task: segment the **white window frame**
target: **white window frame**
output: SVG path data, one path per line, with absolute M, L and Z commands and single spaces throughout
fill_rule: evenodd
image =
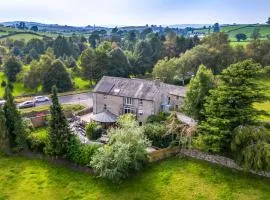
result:
M 133 105 L 133 99 L 130 97 L 125 97 L 124 99 L 125 105 Z

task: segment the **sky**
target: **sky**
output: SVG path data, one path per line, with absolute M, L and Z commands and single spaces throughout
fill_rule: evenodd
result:
M 244 23 L 264 23 L 270 15 L 270 0 L 0 0 L 0 22 L 15 21 L 29 21 L 56 24 L 81 26 L 92 25 L 143 25 L 147 24 L 164 25 L 187 24 L 212 24 L 216 22 L 221 24 Z

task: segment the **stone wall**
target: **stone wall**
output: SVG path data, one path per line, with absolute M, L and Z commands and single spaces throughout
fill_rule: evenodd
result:
M 231 159 L 226 157 L 215 155 L 214 155 L 196 150 L 182 149 L 179 151 L 180 156 L 185 156 L 193 158 L 200 160 L 203 160 L 212 163 L 230 168 L 235 169 L 242 171 L 246 171 L 238 165 Z M 266 172 L 262 171 L 258 172 L 259 171 L 250 170 L 249 172 L 260 176 L 269 177 L 270 179 L 270 172 Z

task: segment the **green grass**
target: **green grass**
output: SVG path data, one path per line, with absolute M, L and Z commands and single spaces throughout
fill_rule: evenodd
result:
M 170 200 L 179 199 L 192 200 L 196 199 L 205 200 L 221 199 L 256 200 L 258 199 L 265 200 L 270 198 L 270 179 L 257 177 L 198 161 L 186 159 L 172 159 L 158 163 L 148 167 L 143 171 L 119 185 L 94 177 L 88 174 L 73 171 L 66 168 L 53 165 L 43 161 L 32 159 L 28 159 L 21 157 L 7 157 L 0 154 L 0 199 L 20 200 L 25 199 L 29 200 L 34 199 L 79 199 L 126 200 L 163 199 Z
M 33 108 L 20 109 L 21 113 L 26 115 L 30 113 L 36 112 L 36 113 L 40 112 L 44 112 L 49 111 L 50 107 L 49 105 L 43 105 L 45 106 L 31 107 Z M 63 104 L 62 106 L 64 111 L 79 111 L 85 108 L 84 106 L 77 104 Z
M 34 137 L 45 139 L 48 137 L 48 127 L 43 127 L 39 128 L 33 129 L 35 130 L 31 132 L 31 135 Z
M 34 90 L 32 90 L 24 86 L 25 85 L 21 82 L 18 82 L 18 81 L 14 83 L 13 94 L 15 96 L 20 96 L 28 94 L 34 94 Z M 0 72 L 0 84 L 1 84 L 3 80 L 7 82 L 7 80 L 5 74 L 2 72 Z M 0 90 L 0 100 L 3 97 L 4 93 L 4 88 L 1 87 Z
M 32 39 L 36 38 L 40 39 L 43 37 L 36 35 L 32 34 L 28 33 L 30 34 L 24 33 L 26 34 L 18 34 L 10 36 L 0 39 L 0 40 L 4 40 L 8 38 L 8 39 L 19 40 L 25 40 L 25 42 L 27 42 Z
M 255 106 L 257 109 L 267 111 L 270 115 L 270 101 L 267 101 L 263 103 L 259 103 L 255 104 Z M 257 82 L 261 85 L 265 86 L 265 87 L 269 89 L 266 92 L 266 93 L 270 98 L 270 78 L 264 78 L 262 79 Z M 270 117 L 269 117 L 264 116 L 260 118 L 263 120 L 268 121 L 270 122 Z
M 81 90 L 85 89 L 89 89 L 90 88 L 89 85 L 89 81 L 85 80 L 84 80 L 80 77 L 75 77 L 74 76 L 73 81 L 75 84 L 75 88 Z

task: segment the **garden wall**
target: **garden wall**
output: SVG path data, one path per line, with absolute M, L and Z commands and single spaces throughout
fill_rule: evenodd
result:
M 181 157 L 182 156 L 185 156 L 193 158 L 200 160 L 204 160 L 205 161 L 223 166 L 230 168 L 235 169 L 242 171 L 246 171 L 242 168 L 231 159 L 229 158 L 217 155 L 214 155 L 196 150 L 190 149 L 192 150 L 186 149 L 181 149 L 179 153 Z M 252 170 L 249 171 L 249 172 L 254 174 L 270 178 L 270 172 L 260 171 L 260 172 Z
M 177 155 L 178 152 L 179 154 L 179 148 L 177 147 L 173 148 L 168 148 L 157 150 L 148 154 L 148 161 L 150 162 L 154 162 L 162 160 L 172 156 Z

